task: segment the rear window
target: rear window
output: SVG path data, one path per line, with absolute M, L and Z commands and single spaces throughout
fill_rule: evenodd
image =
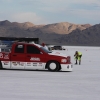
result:
M 24 53 L 24 45 L 23 44 L 19 44 L 15 46 L 15 53 Z

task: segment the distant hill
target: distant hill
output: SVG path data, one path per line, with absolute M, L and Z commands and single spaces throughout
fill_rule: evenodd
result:
M 63 34 L 68 34 L 74 30 L 79 29 L 79 30 L 83 30 L 92 26 L 90 24 L 86 24 L 82 25 L 74 24 L 66 22 L 61 22 L 63 23 L 58 23 L 45 25 L 41 27 L 37 28 L 37 30 L 42 32 L 43 33 L 50 33 Z M 34 30 L 34 27 L 30 28 L 32 29 L 33 28 Z
M 81 24 L 83 25 L 78 24 L 74 24 L 66 22 L 50 24 L 46 25 L 34 25 L 34 24 L 29 22 L 21 23 L 15 22 L 11 22 L 7 20 L 3 21 L 0 21 L 0 37 L 31 37 L 38 38 L 40 39 L 40 43 L 44 42 L 48 44 L 65 45 L 79 45 L 96 46 L 100 46 L 100 24 L 93 25 L 93 26 L 89 24 Z

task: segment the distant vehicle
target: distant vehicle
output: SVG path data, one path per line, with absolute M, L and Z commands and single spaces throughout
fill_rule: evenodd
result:
M 0 41 L 0 48 L 5 47 L 11 47 L 13 43 L 13 41 Z
M 0 50 L 0 52 L 10 52 L 11 51 L 11 47 L 1 47 Z
M 51 46 L 52 50 L 64 50 L 66 49 L 61 46 L 53 46 L 52 48 Z

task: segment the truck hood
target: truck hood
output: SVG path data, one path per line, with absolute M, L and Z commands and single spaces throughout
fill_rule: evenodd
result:
M 60 56 L 63 57 L 67 57 L 68 55 L 60 52 L 54 51 L 51 53 L 47 53 L 50 55 Z

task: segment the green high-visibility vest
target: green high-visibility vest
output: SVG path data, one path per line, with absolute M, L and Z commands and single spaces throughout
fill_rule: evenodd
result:
M 79 52 L 78 53 L 77 59 L 75 56 L 75 59 L 80 60 L 81 60 L 80 54 L 81 56 L 82 54 L 83 53 Z
M 78 55 L 82 55 L 82 53 L 80 52 L 78 52 Z

